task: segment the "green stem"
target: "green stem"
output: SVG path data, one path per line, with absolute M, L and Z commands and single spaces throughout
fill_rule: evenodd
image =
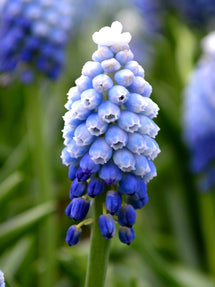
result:
M 103 287 L 105 283 L 105 280 L 108 263 L 109 255 L 110 243 L 110 239 L 105 239 L 101 234 L 98 222 L 99 217 L 102 213 L 105 193 L 95 197 L 94 202 L 94 221 L 91 233 L 91 243 L 90 252 L 88 260 L 88 265 L 86 278 L 85 287 Z
M 33 161 L 34 174 L 37 181 L 37 194 L 39 203 L 43 203 L 54 199 L 55 196 L 51 180 L 51 176 L 50 163 L 44 133 L 43 126 L 44 128 L 44 120 L 41 100 L 40 95 L 36 92 L 38 91 L 38 87 L 35 89 L 27 90 L 26 97 L 27 122 L 29 131 L 29 135 L 31 150 Z M 53 287 L 55 282 L 55 274 L 56 276 L 55 267 L 55 251 L 56 229 L 56 221 L 54 215 L 50 215 L 41 223 L 39 233 L 39 237 L 40 243 L 39 248 L 41 261 L 40 266 L 39 286 Z
M 215 246 L 214 242 L 215 234 L 215 217 L 214 200 L 214 196 L 213 192 L 208 192 L 210 193 L 201 194 L 199 199 L 201 210 L 201 214 L 200 212 L 201 217 L 202 225 L 201 223 L 203 235 L 204 237 L 207 260 L 209 270 L 212 276 L 215 277 Z

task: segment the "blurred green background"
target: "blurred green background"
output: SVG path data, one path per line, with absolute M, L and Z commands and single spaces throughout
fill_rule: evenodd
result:
M 40 77 L 33 85 L 25 86 L 18 81 L 6 86 L 1 75 L 0 98 L 0 225 L 0 269 L 4 270 L 7 287 L 52 286 L 59 287 L 80 287 L 84 285 L 89 247 L 90 227 L 84 227 L 81 241 L 77 246 L 68 247 L 65 242 L 65 235 L 68 228 L 73 222 L 64 215 L 64 210 L 69 202 L 70 181 L 67 177 L 68 168 L 62 165 L 60 156 L 63 145 L 61 131 L 63 127 L 62 117 L 65 113 L 66 93 L 80 75 L 82 67 L 96 49 L 96 45 L 92 42 L 91 35 L 103 26 L 108 25 L 124 15 L 125 31 L 135 32 L 134 21 L 142 16 L 130 3 L 126 8 L 127 12 L 132 10 L 133 16 L 129 17 L 121 12 L 125 7 L 122 0 L 115 4 L 111 1 L 104 7 L 101 3 L 89 10 L 87 19 L 83 14 L 81 24 L 72 34 L 67 50 L 67 57 L 63 73 L 58 81 L 52 82 Z M 148 43 L 139 23 L 137 36 L 139 40 L 138 51 L 144 55 L 141 63 L 145 69 L 146 78 L 153 87 L 152 99 L 160 106 L 160 112 L 156 122 L 161 129 L 156 139 L 160 146 L 162 152 L 155 161 L 158 175 L 148 184 L 149 204 L 137 212 L 136 237 L 134 241 L 129 247 L 121 244 L 116 236 L 112 239 L 110 258 L 107 277 L 107 287 L 172 287 L 176 286 L 187 287 L 215 287 L 215 214 L 213 194 L 202 194 L 197 191 L 193 175 L 189 172 L 187 151 L 182 141 L 181 122 L 182 92 L 201 53 L 200 42 L 205 33 L 204 29 L 194 29 L 185 24 L 183 19 L 165 8 L 163 12 L 162 29 L 154 34 L 145 54 L 145 47 Z M 35 132 L 42 125 L 44 142 L 40 140 Z M 42 192 L 48 183 L 49 193 Z

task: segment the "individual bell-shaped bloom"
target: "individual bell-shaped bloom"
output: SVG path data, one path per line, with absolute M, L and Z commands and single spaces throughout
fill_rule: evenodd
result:
M 68 176 L 71 181 L 73 181 L 75 179 L 77 170 L 78 170 L 78 167 L 75 165 L 70 165 L 69 168 Z
M 75 83 L 80 92 L 82 92 L 88 89 L 91 89 L 92 87 L 92 79 L 90 77 L 83 75 L 82 75 L 77 79 L 76 79 Z
M 131 196 L 128 196 L 127 201 L 128 204 L 133 206 L 135 210 L 136 209 L 140 209 L 146 205 L 148 203 L 149 199 L 147 192 L 144 197 L 140 199 L 137 199 Z
M 115 73 L 114 78 L 114 79 L 118 85 L 120 85 L 126 87 L 130 86 L 133 83 L 134 79 L 134 75 L 132 71 L 128 69 L 123 69 Z
M 80 161 L 80 167 L 82 170 L 82 172 L 87 174 L 91 175 L 99 171 L 100 167 L 100 165 L 99 164 L 95 164 L 93 160 L 91 158 L 89 154 L 90 153 L 88 153 L 84 155 Z
M 70 198 L 73 199 L 73 197 L 78 197 L 82 196 L 86 189 L 86 184 L 87 183 L 78 181 L 78 178 L 75 178 L 72 183 L 70 189 Z
M 113 162 L 109 161 L 109 162 L 102 166 L 101 170 L 99 172 L 99 176 L 105 183 L 105 184 L 109 185 L 114 184 L 115 186 L 117 182 L 121 180 L 122 176 L 122 172 L 121 171 Z
M 106 46 L 100 46 L 98 50 L 93 53 L 92 57 L 93 61 L 99 62 L 103 62 L 101 61 L 109 59 L 113 58 L 113 52 Z
M 82 69 L 82 74 L 85 76 L 89 76 L 87 77 L 93 78 L 98 75 L 102 73 L 103 71 L 101 64 L 97 62 L 91 61 L 89 61 L 85 63 Z
M 102 61 L 101 65 L 105 73 L 112 73 L 120 69 L 121 67 L 120 63 L 114 58 L 110 58 L 112 59 L 109 59 Z
M 108 127 L 108 123 L 104 121 L 99 117 L 98 113 L 93 113 L 88 117 L 86 121 L 86 125 L 88 129 L 89 132 L 93 135 L 98 136 L 102 135 L 106 131 Z
M 133 83 L 131 84 L 129 88 L 132 93 L 142 94 L 141 95 L 144 93 L 146 83 L 144 79 L 142 77 L 138 76 L 137 75 L 134 79 Z
M 126 146 L 127 142 L 128 142 L 128 138 L 127 133 L 120 128 L 116 125 L 111 125 L 113 126 L 110 126 L 105 135 L 105 139 L 108 144 L 115 150 L 121 149 Z
M 108 123 L 111 123 L 119 119 L 120 115 L 120 110 L 118 106 L 109 101 L 105 101 L 99 106 L 98 110 L 98 114 L 101 120 L 102 120 Z
M 82 231 L 81 232 L 81 228 L 79 228 L 75 225 L 72 225 L 68 230 L 66 237 L 66 241 L 68 244 L 70 246 L 78 244 L 80 240 Z
M 119 229 L 119 238 L 121 242 L 126 244 L 129 245 L 130 245 L 132 241 L 133 241 L 135 237 L 135 233 L 133 228 L 125 227 L 120 226 Z
M 108 92 L 109 100 L 113 103 L 118 104 L 116 105 L 121 105 L 125 103 L 128 99 L 129 95 L 129 91 L 123 86 L 118 85 L 114 85 Z
M 89 132 L 87 128 L 86 123 L 81 123 L 83 124 L 78 125 L 74 132 L 74 134 L 73 138 L 77 145 L 78 144 L 80 146 L 85 146 L 89 145 L 93 142 L 94 138 L 94 136 Z
M 93 110 L 97 108 L 101 103 L 103 98 L 102 94 L 98 93 L 95 89 L 87 89 L 89 90 L 85 90 L 81 95 L 81 100 L 84 107 L 90 110 Z
M 105 138 L 98 138 L 91 146 L 89 150 L 89 154 L 91 158 L 94 162 L 94 163 L 99 164 L 105 164 L 111 158 L 112 154 L 112 150 L 110 146 L 108 145 L 104 139 Z
M 116 165 L 123 171 L 125 172 L 129 172 L 135 170 L 135 158 L 133 154 L 131 152 L 124 148 L 125 149 L 121 149 L 114 152 L 113 156 L 113 160 Z
M 120 192 L 113 190 L 111 190 L 107 192 L 105 201 L 105 205 L 107 209 L 110 213 L 112 215 L 116 214 L 120 210 L 122 203 L 122 198 Z
M 89 202 L 82 198 L 73 198 L 69 205 L 67 207 L 65 211 L 66 215 L 71 218 L 75 220 L 81 220 L 85 218 L 88 212 L 89 208 Z
M 134 113 L 126 110 L 122 110 L 124 111 L 121 111 L 120 117 L 118 121 L 118 123 L 119 127 L 128 132 L 132 133 L 136 131 L 140 128 L 140 121 L 138 115 L 137 115 Z
M 152 120 L 148 117 L 143 115 L 139 115 L 140 124 L 140 128 L 138 130 L 139 133 L 143 135 L 148 135 L 150 137 L 154 138 L 157 134 L 160 129 L 154 122 L 153 120 Z
M 136 220 L 136 212 L 132 205 L 126 205 L 122 206 L 119 212 L 118 217 L 118 221 L 121 226 L 124 226 L 131 227 L 135 224 Z
M 113 82 L 111 78 L 105 74 L 101 74 L 97 76 L 93 79 L 92 85 L 93 83 L 93 88 L 99 93 L 103 93 L 107 91 L 113 86 Z
M 99 216 L 99 225 L 101 233 L 104 238 L 109 239 L 113 237 L 115 233 L 115 225 L 113 217 L 109 214 L 104 214 Z
M 136 192 L 138 188 L 138 180 L 135 175 L 134 175 L 131 173 L 127 173 L 123 175 L 122 179 L 119 183 L 120 188 L 120 192 L 123 194 L 130 195 L 134 195 Z
M 96 178 L 92 178 L 89 183 L 88 186 L 87 190 L 87 194 L 91 197 L 94 197 L 100 194 L 104 191 L 104 185 L 103 181 L 99 180 L 101 179 Z

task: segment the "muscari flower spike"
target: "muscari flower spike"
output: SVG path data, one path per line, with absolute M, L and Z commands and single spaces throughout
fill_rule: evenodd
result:
M 215 77 L 214 73 L 215 65 L 215 31 L 206 37 L 203 42 L 203 47 L 204 53 L 192 75 L 189 83 L 185 91 L 184 99 L 183 116 L 184 140 L 190 152 L 191 163 L 190 164 L 192 172 L 198 175 L 198 186 L 200 191 L 206 191 L 211 189 L 215 184 L 215 96 Z
M 170 5 L 171 6 L 177 11 L 178 11 L 185 20 L 191 25 L 195 28 L 197 27 L 202 29 L 204 27 L 209 27 L 214 24 L 215 10 L 215 4 L 214 0 L 188 0 L 190 1 L 184 0 L 179 1 L 177 0 L 168 0 Z
M 134 240 L 135 234 L 133 228 L 136 218 L 136 209 L 142 208 L 148 201 L 147 189 L 146 185 L 157 174 L 153 161 L 161 150 L 154 139 L 160 128 L 154 123 L 153 118 L 157 116 L 159 108 L 150 98 L 152 90 L 151 85 L 144 79 L 144 69 L 134 60 L 134 56 L 128 45 L 131 39 L 130 33 L 122 33 L 122 24 L 116 21 L 112 23 L 111 27 L 104 27 L 97 32 L 93 34 L 93 41 L 99 46 L 92 56 L 92 61 L 88 61 L 83 67 L 81 76 L 75 81 L 76 86 L 71 88 L 68 93 L 68 101 L 65 106 L 68 110 L 63 118 L 65 123 L 63 133 L 65 147 L 61 156 L 63 163 L 69 167 L 69 178 L 73 181 L 70 191 L 71 202 L 66 209 L 66 215 L 75 220 L 83 220 L 87 213 L 90 206 L 89 202 L 105 191 L 104 214 L 100 215 L 98 223 L 103 237 L 109 239 L 115 235 L 115 224 L 116 220 L 121 226 L 119 233 L 119 239 L 124 243 L 129 244 Z M 80 239 L 80 228 L 82 223 L 78 223 L 78 230 L 73 226 L 68 232 L 66 241 L 71 245 L 75 245 Z
M 4 274 L 2 270 L 0 270 L 0 287 L 5 287 L 6 285 L 5 286 Z
M 2 13 L 0 31 L 0 74 L 7 74 L 13 77 L 18 76 L 22 82 L 28 84 L 32 82 L 37 72 L 44 74 L 49 78 L 55 80 L 60 74 L 64 60 L 64 49 L 67 42 L 72 23 L 71 19 L 73 12 L 72 2 L 67 0 L 60 1 L 56 0 L 37 0 L 33 1 L 19 0 L 6 1 L 2 9 Z

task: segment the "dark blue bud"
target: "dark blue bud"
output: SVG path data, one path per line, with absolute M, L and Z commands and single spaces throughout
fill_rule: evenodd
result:
M 81 228 L 77 228 L 76 225 L 72 225 L 68 230 L 66 237 L 66 242 L 67 242 L 69 246 L 75 245 L 79 243 L 81 235 Z
M 73 165 L 70 165 L 69 168 L 68 176 L 71 181 L 73 181 L 76 176 L 76 174 L 78 167 Z
M 90 197 L 94 197 L 102 193 L 104 189 L 104 183 L 100 180 L 97 178 L 92 178 L 89 183 L 88 186 L 87 192 Z
M 140 179 L 137 179 L 137 183 L 138 187 L 136 192 L 133 197 L 138 200 L 144 198 L 147 194 L 147 187 L 144 181 Z
M 104 182 L 108 185 L 112 184 L 116 184 L 117 182 L 121 180 L 122 176 L 122 173 L 120 169 L 112 162 L 108 162 L 107 164 L 103 165 L 99 173 L 99 177 L 104 180 Z
M 85 173 L 81 167 L 79 167 L 76 174 L 77 180 L 83 182 L 81 181 L 85 181 L 88 180 L 91 175 L 91 173 L 86 172 Z
M 104 214 L 99 216 L 99 225 L 101 233 L 104 238 L 109 239 L 113 237 L 115 233 L 115 223 L 113 217 L 109 214 Z
M 84 155 L 80 162 L 80 166 L 84 172 L 89 174 L 91 175 L 99 171 L 100 167 L 100 165 L 99 164 L 95 164 L 91 158 L 89 154 L 90 153 L 88 153 Z
M 125 205 L 123 206 L 122 206 L 118 215 L 118 221 L 121 226 L 124 226 L 131 227 L 135 224 L 136 220 L 136 212 L 132 205 Z
M 108 191 L 106 196 L 105 203 L 107 210 L 113 215 L 119 211 L 121 207 L 122 201 L 121 194 L 117 191 L 113 190 L 109 190 L 111 191 Z
M 134 228 L 122 227 L 120 225 L 119 230 L 119 238 L 121 242 L 126 244 L 129 245 L 130 245 L 130 243 L 134 240 L 135 236 L 135 233 L 133 229 Z
M 66 215 L 71 218 L 75 220 L 81 220 L 85 218 L 88 212 L 89 208 L 89 202 L 82 198 L 73 198 L 69 205 L 67 207 L 65 211 Z
M 140 209 L 145 206 L 148 202 L 149 200 L 147 192 L 144 197 L 140 199 L 137 199 L 132 196 L 128 196 L 127 201 L 127 203 L 133 206 L 135 210 L 136 209 Z
M 86 188 L 86 183 L 84 182 L 79 182 L 77 178 L 75 178 L 72 183 L 70 189 L 70 198 L 72 199 L 74 197 L 81 197 L 79 196 L 83 195 L 84 192 Z
M 122 179 L 119 183 L 120 188 L 120 192 L 124 194 L 130 195 L 134 195 L 138 189 L 138 181 L 135 175 L 134 175 L 130 173 L 126 173 L 128 174 L 124 174 Z

